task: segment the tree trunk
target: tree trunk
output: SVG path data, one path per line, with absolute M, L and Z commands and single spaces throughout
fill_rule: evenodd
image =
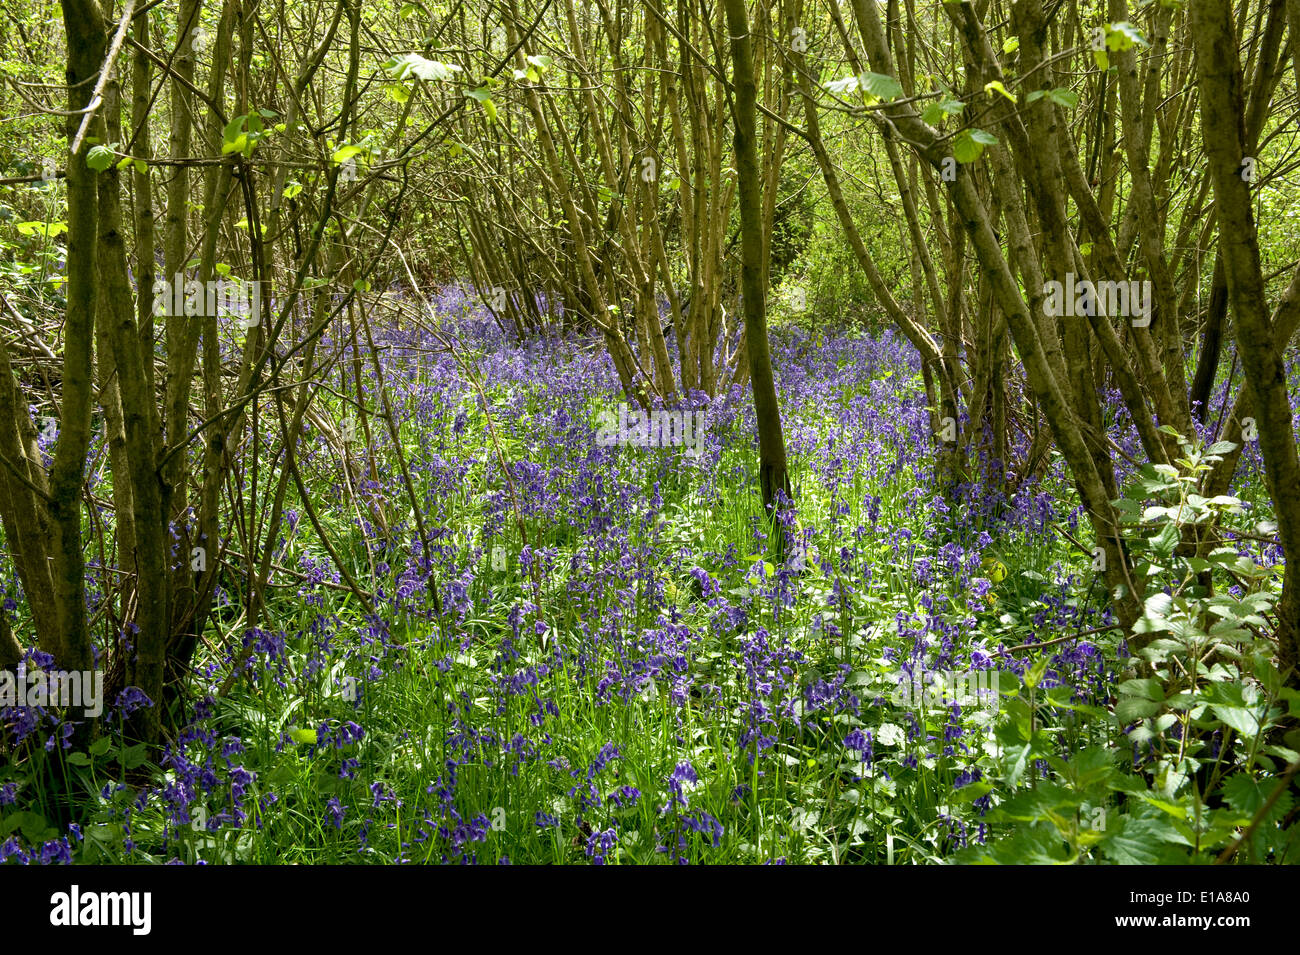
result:
M 772 372 L 763 288 L 762 196 L 756 135 L 756 86 L 745 0 L 725 0 L 732 58 L 734 139 L 735 159 L 738 175 L 738 198 L 741 223 L 741 279 L 749 374 L 756 412 L 760 452 L 759 473 L 764 506 L 772 523 L 778 557 L 784 555 L 784 535 L 774 509 L 778 490 L 792 498 L 779 406 Z
M 1195 40 L 1203 138 L 1216 198 L 1220 248 L 1242 366 L 1257 423 L 1258 439 L 1277 519 L 1279 539 L 1286 557 L 1282 597 L 1276 609 L 1280 667 L 1293 685 L 1300 685 L 1298 643 L 1300 635 L 1300 506 L 1300 463 L 1293 431 L 1283 352 L 1284 340 L 1270 322 L 1249 185 L 1242 177 L 1245 137 L 1242 82 L 1230 6 L 1226 0 L 1198 0 L 1192 6 L 1192 33 Z

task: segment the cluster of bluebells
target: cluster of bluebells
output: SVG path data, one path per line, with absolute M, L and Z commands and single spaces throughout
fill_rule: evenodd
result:
M 449 287 L 434 304 L 480 361 L 482 393 L 447 350 L 420 328 L 375 329 L 409 472 L 418 478 L 417 522 L 388 428 L 372 428 L 341 461 L 331 436 L 305 423 L 299 464 L 319 492 L 316 510 L 351 531 L 372 613 L 349 608 L 349 586 L 294 507 L 282 515 L 272 582 L 298 595 L 300 611 L 242 631 L 196 663 L 194 683 L 212 689 L 158 755 L 162 773 L 153 785 L 105 785 L 95 825 L 114 834 L 120 857 L 203 859 L 203 833 L 262 830 L 309 812 L 345 852 L 380 861 L 498 862 L 520 857 L 520 841 L 545 837 L 594 865 L 620 860 L 639 831 L 674 863 L 704 857 L 736 834 L 716 813 L 741 809 L 791 758 L 828 754 L 852 787 L 902 785 L 935 763 L 958 790 L 982 779 L 988 727 L 956 700 L 928 715 L 897 705 L 858 678 L 873 665 L 902 679 L 933 671 L 1024 671 L 1026 657 L 1011 654 L 998 628 L 998 590 L 986 562 L 1000 548 L 1048 549 L 1079 520 L 1047 491 L 1059 478 L 1002 481 L 1006 465 L 981 449 L 973 477 L 941 488 L 919 360 L 901 335 L 831 336 L 816 344 L 795 330 L 773 341 L 790 457 L 806 466 L 804 502 L 779 501 L 780 526 L 793 548 L 784 564 L 767 562 L 770 527 L 754 515 L 738 542 L 694 533 L 695 514 L 724 513 L 750 490 L 754 413 L 743 392 L 684 399 L 706 422 L 699 455 L 599 443 L 594 412 L 620 400 L 612 364 L 588 339 L 544 335 L 519 342 L 471 305 L 464 290 Z M 1067 567 L 1052 567 L 1036 600 L 1021 608 L 1016 639 L 1032 643 L 1110 623 L 1109 613 L 1078 598 L 1091 582 Z M 1115 662 L 1082 638 L 1053 645 L 1042 687 L 1068 687 L 1077 702 L 1104 703 L 1113 691 Z M 0 743 L 60 753 L 76 731 L 57 714 L 18 706 L 0 710 Z M 433 716 L 398 729 L 376 715 L 387 682 L 418 673 Z M 0 861 L 66 862 L 82 844 L 80 828 L 34 846 L 15 834 L 0 844 Z M 226 682 L 287 714 L 271 727 L 245 726 L 214 696 Z M 949 849 L 985 839 L 986 795 L 939 821 Z M 621 776 L 642 729 L 663 726 L 668 737 L 648 775 Z M 635 713 L 632 732 L 595 750 L 573 728 L 590 720 L 593 707 L 611 727 Z M 718 750 L 703 761 L 691 731 L 702 720 L 727 730 Z M 107 714 L 109 726 L 154 703 L 128 687 Z M 0 566 L 0 614 L 19 611 L 21 591 Z M 22 784 L 0 776 L 0 815 L 27 796 Z M 89 593 L 110 594 L 112 569 L 91 565 Z M 478 430 L 485 410 L 509 455 L 499 456 Z M 1135 431 L 1120 415 L 1114 438 L 1136 455 Z M 395 777 L 417 758 L 421 783 L 414 792 Z M 316 773 L 311 798 L 280 777 Z M 231 596 L 218 589 L 216 612 L 230 614 Z M 381 387 L 367 354 L 365 389 Z

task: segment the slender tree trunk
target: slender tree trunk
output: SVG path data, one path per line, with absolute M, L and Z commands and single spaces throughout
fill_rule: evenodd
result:
M 1198 83 L 1201 96 L 1201 129 L 1217 202 L 1220 248 L 1236 332 L 1237 346 L 1257 423 L 1258 439 L 1277 519 L 1279 538 L 1286 556 L 1282 598 L 1276 608 L 1280 666 L 1293 685 L 1300 685 L 1296 668 L 1300 661 L 1300 511 L 1300 462 L 1293 430 L 1283 351 L 1286 342 L 1270 322 L 1249 184 L 1242 177 L 1245 140 L 1242 82 L 1237 43 L 1228 0 L 1198 0 L 1192 6 L 1192 32 L 1196 46 Z
M 784 554 L 784 536 L 774 510 L 778 490 L 792 498 L 778 398 L 774 382 L 767 331 L 763 277 L 762 195 L 756 134 L 756 85 L 745 0 L 725 0 L 732 58 L 734 138 L 741 230 L 743 312 L 747 341 L 749 375 L 754 399 L 760 449 L 759 475 L 764 505 L 773 521 L 778 556 Z
M 62 413 L 58 443 L 50 479 L 51 514 L 54 527 L 53 576 L 60 633 L 60 649 L 55 664 L 64 669 L 89 670 L 92 665 L 92 651 L 86 610 L 81 501 L 93 398 L 93 343 L 97 296 L 96 255 L 97 217 L 96 172 L 85 163 L 91 145 L 84 136 L 74 153 L 69 154 L 67 165 L 67 304 L 62 385 Z M 69 145 L 74 144 L 106 53 L 105 25 L 98 6 L 93 0 L 64 0 L 62 5 L 68 48 L 69 115 L 65 126 Z

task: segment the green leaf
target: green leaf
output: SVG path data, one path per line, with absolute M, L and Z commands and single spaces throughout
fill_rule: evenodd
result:
M 1002 50 L 1004 54 L 1009 55 L 1017 51 L 1020 44 L 1019 38 L 1015 36 L 1011 36 L 1003 41 Z
M 974 128 L 963 132 L 954 139 L 953 156 L 960 163 L 966 164 L 977 160 L 986 146 L 995 144 L 999 141 L 991 134 L 983 130 Z
M 1013 104 L 1017 102 L 1017 97 L 1013 94 L 1006 90 L 1004 85 L 1001 81 L 995 80 L 986 84 L 984 88 L 985 92 L 990 96 L 997 92 Z
M 1235 810 L 1252 816 L 1264 802 L 1266 798 L 1263 794 L 1258 783 L 1247 774 L 1243 773 L 1236 773 L 1222 782 L 1222 791 L 1225 801 Z
M 863 73 L 827 83 L 826 87 L 829 91 L 839 94 L 846 94 L 858 91 L 880 100 L 891 100 L 901 95 L 903 91 L 900 83 L 893 77 L 868 71 Z
M 29 842 L 36 843 L 44 841 L 43 837 L 49 826 L 44 816 L 34 812 L 25 811 L 18 814 L 19 820 L 18 824 L 23 834 Z
M 955 802 L 968 803 L 987 795 L 993 788 L 993 784 L 984 778 L 955 790 L 951 797 Z
M 1046 820 L 1066 822 L 1066 816 L 1072 816 L 1084 799 L 1081 795 L 1055 783 L 1045 781 L 1038 784 L 1037 788 L 1022 790 L 1002 803 L 997 810 L 998 819 L 1024 821 Z
M 906 739 L 904 731 L 897 724 L 886 723 L 877 728 L 876 738 L 879 743 L 884 746 L 896 746 L 903 745 Z
M 382 68 L 393 74 L 398 80 L 405 80 L 412 77 L 419 80 L 438 82 L 446 82 L 454 78 L 454 74 L 463 70 L 457 65 L 430 60 L 418 54 L 410 53 L 390 60 L 382 64 Z
M 1145 47 L 1149 45 L 1140 31 L 1129 22 L 1125 21 L 1106 25 L 1106 46 L 1109 50 L 1122 51 L 1129 49 L 1136 45 Z
M 1116 772 L 1112 751 L 1103 746 L 1093 746 L 1082 751 L 1070 759 L 1063 774 L 1073 789 L 1083 791 L 1108 781 Z
M 1171 557 L 1180 539 L 1178 524 L 1170 522 L 1164 525 L 1158 534 L 1147 541 L 1155 553 L 1165 559 Z
M 1162 708 L 1165 697 L 1163 686 L 1159 680 L 1154 678 L 1126 680 L 1118 686 L 1119 697 L 1115 709 L 1116 716 L 1121 722 L 1130 723 L 1156 714 Z
M 139 767 L 147 761 L 147 744 L 141 743 L 120 750 L 114 758 L 124 769 L 129 770 Z
M 880 100 L 890 100 L 902 95 L 903 91 L 902 87 L 898 80 L 891 76 L 870 72 L 865 72 L 857 76 L 859 88 Z
M 1007 778 L 1006 782 L 1009 787 L 1013 787 L 1017 785 L 1027 765 L 1032 749 L 1032 743 L 1026 743 L 1017 755 Z
M 1149 791 L 1142 791 L 1136 793 L 1142 800 L 1176 820 L 1182 822 L 1187 819 L 1188 812 L 1185 806 L 1163 799 L 1158 795 Z
M 1058 865 L 1071 861 L 1068 850 L 1057 829 L 1050 826 L 1016 827 L 1011 835 L 982 846 L 972 846 L 956 854 L 952 861 L 959 864 L 1039 865 Z
M 1215 716 L 1242 736 L 1249 739 L 1257 735 L 1260 730 L 1259 720 L 1251 710 L 1241 707 L 1222 705 L 1213 705 L 1211 708 Z
M 485 109 L 489 122 L 495 122 L 497 114 L 497 109 L 486 86 L 471 90 L 467 89 L 464 95 L 473 100 L 481 104 Z
M 1119 696 L 1136 696 L 1140 699 L 1152 699 L 1161 704 L 1165 699 L 1165 685 L 1153 677 L 1148 677 L 1143 680 L 1127 680 L 1119 685 Z
M 1167 844 L 1178 841 L 1178 834 L 1172 825 L 1161 817 L 1140 819 L 1130 816 L 1121 816 L 1113 829 L 1108 831 L 1101 844 L 1101 851 L 1109 860 L 1121 865 L 1154 865 L 1171 861 L 1170 854 L 1173 847 Z
M 950 97 L 945 94 L 943 98 L 937 102 L 930 104 L 923 112 L 922 117 L 923 121 L 930 125 L 936 125 L 941 122 L 947 117 L 961 113 L 965 105 L 962 101 Z
M 341 147 L 332 154 L 332 162 L 336 165 L 341 165 L 350 159 L 364 152 L 363 148 L 355 145 L 346 145 Z
M 67 223 L 62 221 L 50 222 L 29 221 L 16 223 L 15 227 L 21 235 L 30 236 L 40 235 L 49 238 L 62 234 L 68 231 Z
M 1222 792 L 1227 803 L 1237 812 L 1243 816 L 1251 818 L 1260 810 L 1278 784 L 1276 779 L 1256 780 L 1246 773 L 1236 773 L 1225 780 L 1222 785 Z M 1289 812 L 1295 800 L 1290 791 L 1283 791 L 1262 819 L 1264 827 L 1275 825 Z
M 241 135 L 248 117 L 245 115 L 235 117 L 229 121 L 223 130 L 223 141 L 228 143 L 233 141 Z
M 1067 109 L 1072 109 L 1076 107 L 1079 99 L 1078 94 L 1072 90 L 1064 88 L 1054 88 L 1048 92 L 1048 96 L 1055 104 Z
M 1051 659 L 1050 655 L 1045 654 L 1038 657 L 1034 662 L 1031 667 L 1027 668 L 1023 677 L 1024 685 L 1032 689 L 1037 686 L 1046 672 L 1050 664 Z
M 1132 723 L 1154 715 L 1161 709 L 1162 704 L 1147 700 L 1143 700 L 1135 697 L 1123 697 L 1115 704 L 1115 714 L 1117 719 L 1123 723 Z
M 91 148 L 86 155 L 86 165 L 95 172 L 103 172 L 112 166 L 116 159 L 113 149 L 103 145 L 98 145 Z

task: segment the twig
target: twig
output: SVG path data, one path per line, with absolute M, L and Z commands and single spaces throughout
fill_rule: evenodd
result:
M 133 16 L 135 0 L 127 0 L 119 25 L 92 93 L 90 101 L 85 110 L 80 126 L 69 151 L 70 157 L 75 157 L 78 153 L 90 123 L 102 101 L 103 89 L 112 71 L 126 35 L 127 27 Z
M 1024 651 L 1036 649 L 1078 639 L 1087 636 L 1114 630 L 1123 630 L 1122 626 L 1117 623 L 1112 625 L 1097 627 L 1050 640 L 1032 644 L 1028 643 L 1007 649 L 1005 652 L 1014 654 Z

